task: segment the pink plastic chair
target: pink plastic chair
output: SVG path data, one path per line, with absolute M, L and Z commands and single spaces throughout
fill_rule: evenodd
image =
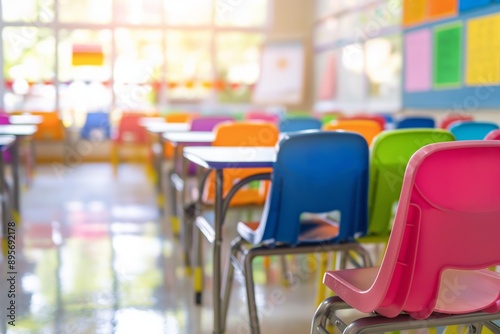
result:
M 485 140 L 500 140 L 500 130 L 498 129 L 490 132 L 486 135 Z
M 457 318 L 458 324 L 471 324 L 486 319 L 500 319 L 500 313 L 491 315 L 500 311 L 500 274 L 485 269 L 500 263 L 500 172 L 500 141 L 466 141 L 431 144 L 421 149 L 413 155 L 406 170 L 401 196 L 387 250 L 380 267 L 365 268 L 327 272 L 324 277 L 324 284 L 339 295 L 323 302 L 317 310 L 313 323 L 312 333 L 323 333 L 318 328 L 324 329 L 327 317 L 343 331 L 346 325 L 331 311 L 343 308 L 354 308 L 362 313 L 375 312 L 383 316 L 370 318 L 369 324 L 361 320 L 362 327 L 379 324 L 378 332 L 394 331 L 414 328 L 415 319 L 426 319 L 434 312 L 442 313 L 426 322 L 426 326 L 435 327 L 443 325 L 444 314 L 448 314 L 448 325 L 453 325 L 452 320 Z M 392 318 L 397 316 L 407 311 L 409 318 L 398 317 L 390 321 L 385 317 Z M 357 327 L 355 320 L 349 328 Z M 402 327 L 394 327 L 395 322 Z
M 251 111 L 245 114 L 245 120 L 259 120 L 269 122 L 274 124 L 278 124 L 280 119 L 278 115 L 267 112 L 261 111 Z

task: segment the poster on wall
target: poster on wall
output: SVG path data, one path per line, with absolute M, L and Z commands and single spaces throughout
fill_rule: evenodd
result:
M 301 103 L 303 99 L 304 79 L 304 47 L 302 41 L 287 41 L 271 43 L 265 45 L 262 52 L 260 68 L 260 76 L 256 84 L 252 97 L 253 103 L 266 105 L 289 104 L 297 104 Z
M 461 21 L 457 21 L 449 24 L 439 25 L 434 28 L 434 88 L 449 88 L 458 87 L 461 85 L 462 73 L 462 29 L 463 25 Z
M 470 86 L 480 86 L 486 84 L 500 84 L 500 14 L 493 14 L 468 20 L 467 25 L 466 62 L 466 84 Z
M 337 89 L 337 58 L 336 53 L 332 52 L 328 52 L 321 55 L 318 60 L 316 71 L 316 96 L 318 100 L 331 100 L 335 98 Z

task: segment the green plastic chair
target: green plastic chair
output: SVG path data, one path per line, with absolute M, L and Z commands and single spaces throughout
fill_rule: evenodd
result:
M 409 160 L 414 153 L 422 147 L 432 143 L 454 141 L 455 137 L 448 131 L 439 129 L 401 129 L 395 130 L 385 131 L 375 138 L 372 147 L 370 161 L 370 182 L 368 207 L 369 213 L 369 223 L 367 236 L 360 239 L 360 241 L 369 242 L 369 239 L 374 237 L 380 241 L 386 241 L 391 231 L 392 225 L 392 215 L 398 202 L 403 181 L 405 170 Z

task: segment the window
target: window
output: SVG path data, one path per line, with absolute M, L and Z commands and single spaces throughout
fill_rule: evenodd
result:
M 269 25 L 269 5 L 272 0 L 83 0 L 59 1 L 51 0 L 2 0 L 3 15 L 1 20 L 2 38 L 1 50 L 5 59 L 3 77 L 4 93 L 4 106 L 8 111 L 21 110 L 59 110 L 67 126 L 79 126 L 83 124 L 87 112 L 99 110 L 109 111 L 119 109 L 144 110 L 174 108 L 176 104 L 219 103 L 249 103 L 251 91 L 258 77 L 260 52 L 266 30 Z

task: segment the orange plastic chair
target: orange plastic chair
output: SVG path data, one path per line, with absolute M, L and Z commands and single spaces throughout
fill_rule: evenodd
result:
M 473 117 L 471 115 L 457 114 L 448 114 L 443 117 L 443 118 L 440 123 L 439 127 L 443 129 L 449 129 L 452 124 L 453 123 L 459 121 L 473 121 Z
M 361 134 L 365 139 L 370 146 L 376 135 L 382 132 L 382 128 L 378 122 L 371 120 L 341 120 L 337 121 L 334 121 L 327 124 L 322 128 L 327 131 L 338 130 L 342 130 L 355 132 Z
M 324 328 L 327 318 L 343 331 L 348 325 L 335 314 L 335 310 L 353 308 L 363 313 L 375 312 L 379 315 L 356 320 L 348 326 L 350 333 L 357 333 L 356 329 L 362 327 L 365 332 L 389 332 L 415 328 L 462 324 L 473 324 L 500 319 L 500 273 L 489 271 L 488 267 L 500 264 L 500 244 L 497 239 L 500 234 L 500 174 L 497 169 L 500 164 L 500 142 L 483 140 L 431 144 L 420 149 L 411 158 L 405 173 L 403 186 L 394 224 L 386 253 L 380 267 L 354 269 L 326 272 L 323 282 L 339 296 L 328 299 L 321 304 L 314 317 L 311 333 L 328 333 Z M 425 323 L 414 319 L 428 319 Z M 408 315 L 400 315 L 404 311 Z
M 176 113 L 171 113 L 164 116 L 163 116 L 166 122 L 171 123 L 188 123 L 192 121 L 194 119 L 198 117 L 198 115 L 193 113 L 183 112 L 174 112 Z M 173 158 L 174 154 L 174 148 L 170 143 L 166 143 L 165 146 L 163 154 L 164 158 L 170 159 Z
M 32 112 L 31 114 L 35 115 L 42 116 L 42 123 L 38 125 L 38 129 L 34 136 L 34 139 L 40 141 L 47 141 L 45 140 L 54 141 L 61 141 L 65 139 L 65 129 L 61 120 L 57 112 Z
M 276 126 L 272 123 L 253 121 L 247 121 L 236 123 L 224 123 L 219 125 L 214 129 L 215 133 L 215 139 L 211 146 L 275 146 L 279 138 L 279 132 Z M 260 204 L 264 204 L 270 182 L 260 182 L 260 186 L 256 188 L 249 185 L 239 190 L 231 201 L 230 206 Z M 237 181 L 252 175 L 272 172 L 271 168 L 257 168 L 253 169 L 225 169 L 223 174 L 224 178 L 223 193 L 225 196 Z M 209 177 L 206 184 L 203 195 L 203 202 L 211 204 L 214 202 L 215 194 L 215 175 L 213 172 Z
M 340 120 L 369 120 L 377 122 L 380 126 L 382 130 L 384 130 L 386 125 L 386 119 L 384 116 L 368 114 L 354 114 L 356 115 L 340 117 Z

